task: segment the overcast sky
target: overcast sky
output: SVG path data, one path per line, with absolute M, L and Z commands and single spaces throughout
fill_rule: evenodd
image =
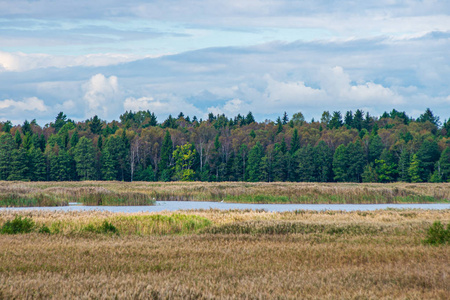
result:
M 319 118 L 323 111 L 363 109 L 377 116 L 394 108 L 417 118 L 428 106 L 442 120 L 450 118 L 450 1 L 428 0 L 327 1 L 323 0 L 232 0 L 224 1 L 170 0 L 145 1 L 67 0 L 0 0 L 0 121 L 11 120 L 15 125 L 35 118 L 42 125 L 53 120 L 60 110 L 74 120 L 83 120 L 96 115 L 107 120 L 117 119 L 125 110 L 151 110 L 163 121 L 169 114 L 176 115 L 181 111 L 190 116 L 205 117 L 208 112 L 223 113 L 230 117 L 252 111 L 258 120 L 273 119 L 287 111 L 289 116 L 301 111 L 307 119 Z

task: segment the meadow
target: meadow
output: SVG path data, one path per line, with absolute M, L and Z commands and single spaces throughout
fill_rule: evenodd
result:
M 430 227 L 437 219 L 445 225 L 450 224 L 450 210 L 389 210 L 361 212 L 323 211 L 298 211 L 278 213 L 248 210 L 200 210 L 154 213 L 115 213 L 100 211 L 55 212 L 31 210 L 24 212 L 0 211 L 0 227 L 17 219 L 28 220 L 32 227 L 27 234 L 0 234 L 0 299 L 24 298 L 47 299 L 77 298 L 94 299 L 126 298 L 143 299 L 235 299 L 239 298 L 266 299 L 292 299 L 296 298 L 315 299 L 380 299 L 448 299 L 450 295 L 450 244 L 432 245 L 426 242 Z
M 387 184 L 365 183 L 291 183 L 285 182 L 263 183 L 229 182 L 212 183 L 200 182 L 133 182 L 101 181 L 66 182 L 14 182 L 0 181 L 0 207 L 39 206 L 57 206 L 66 205 L 70 202 L 76 202 L 85 205 L 153 205 L 155 200 L 166 201 L 219 201 L 241 203 L 264 203 L 335 204 L 417 203 L 450 203 L 450 183 L 395 183 Z

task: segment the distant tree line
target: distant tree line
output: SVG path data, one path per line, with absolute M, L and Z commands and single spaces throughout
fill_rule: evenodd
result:
M 210 113 L 206 120 L 191 118 L 181 113 L 175 118 L 171 116 L 160 123 L 151 111 L 126 112 L 120 116 L 120 121 L 107 122 L 95 116 L 83 122 L 76 122 L 70 119 L 62 112 L 57 115 L 54 122 L 41 127 L 34 121 L 26 121 L 20 126 L 13 126 L 9 121 L 0 123 L 0 180 L 57 181 L 102 180 L 139 181 L 256 181 L 364 182 L 450 182 L 450 120 L 441 123 L 429 108 L 419 118 L 414 119 L 395 109 L 376 118 L 360 110 L 346 112 L 343 117 L 339 110 L 332 113 L 325 111 L 319 121 L 307 122 L 302 113 L 295 113 L 290 119 L 286 112 L 275 121 L 256 122 L 251 112 L 231 118 Z

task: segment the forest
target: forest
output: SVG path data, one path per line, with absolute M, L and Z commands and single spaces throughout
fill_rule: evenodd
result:
M 54 121 L 42 127 L 34 120 L 15 126 L 10 121 L 0 122 L 0 180 L 31 181 L 70 181 L 93 180 L 142 181 L 223 181 L 274 182 L 278 181 L 307 182 L 450 182 L 450 119 L 443 122 L 429 108 L 416 119 L 394 109 L 377 117 L 359 109 L 354 112 L 324 111 L 320 120 L 306 121 L 302 113 L 298 112 L 290 116 L 286 112 L 275 121 L 256 122 L 251 112 L 231 118 L 210 113 L 205 120 L 189 117 L 181 113 L 175 118 L 170 115 L 161 123 L 151 111 L 124 112 L 117 121 L 102 120 L 96 116 L 81 122 L 72 121 L 61 111 Z

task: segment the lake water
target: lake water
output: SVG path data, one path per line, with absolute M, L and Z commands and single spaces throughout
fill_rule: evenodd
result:
M 62 211 L 97 210 L 101 210 L 115 212 L 124 212 L 128 213 L 139 212 L 150 212 L 183 210 L 200 209 L 219 209 L 223 210 L 238 209 L 253 209 L 251 210 L 261 209 L 272 212 L 278 212 L 300 210 L 311 210 L 318 211 L 331 210 L 354 211 L 367 211 L 391 208 L 400 209 L 450 209 L 450 204 L 360 204 L 246 204 L 232 203 L 210 202 L 180 201 L 157 201 L 155 206 L 79 206 L 72 203 L 70 206 L 58 207 L 43 207 L 21 208 L 0 208 L 0 210 L 28 210 L 32 209 L 39 210 Z

